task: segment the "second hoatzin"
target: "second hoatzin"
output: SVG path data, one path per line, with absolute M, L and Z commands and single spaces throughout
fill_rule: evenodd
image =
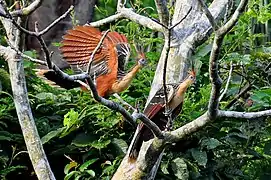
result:
M 193 84 L 196 78 L 196 75 L 194 71 L 191 71 L 184 81 L 180 82 L 182 83 L 167 84 L 167 89 L 166 89 L 168 100 L 167 107 L 168 105 L 168 111 L 167 113 L 171 114 L 171 119 L 174 120 L 178 115 L 181 111 L 185 93 L 188 87 Z M 144 111 L 144 114 L 159 127 L 161 131 L 165 130 L 168 123 L 168 118 L 165 114 L 165 100 L 164 89 L 162 86 L 156 93 Z M 137 129 L 136 134 L 132 142 L 129 153 L 129 160 L 131 161 L 136 160 L 141 147 L 143 141 L 147 141 L 153 138 L 154 136 L 151 130 L 146 126 L 142 123 L 140 123 Z
M 105 97 L 115 93 L 121 92 L 128 88 L 128 87 L 138 71 L 145 65 L 146 61 L 143 52 L 138 52 L 137 63 L 130 72 L 126 73 L 125 70 L 125 65 L 130 55 L 130 47 L 127 38 L 122 34 L 115 32 L 108 32 L 99 49 L 94 56 L 89 74 L 96 84 L 97 91 L 100 96 Z M 63 57 L 73 69 L 83 71 L 87 70 L 91 55 L 103 36 L 104 33 L 93 27 L 89 26 L 76 26 L 74 29 L 68 30 L 66 35 L 63 36 L 62 47 L 60 47 Z M 52 70 L 39 70 L 37 74 L 44 77 L 59 86 L 66 89 L 70 89 L 81 86 L 78 82 L 69 82 L 68 80 L 64 79 Z

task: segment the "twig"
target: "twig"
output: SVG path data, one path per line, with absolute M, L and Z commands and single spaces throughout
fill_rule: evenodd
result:
M 230 81 L 232 74 L 233 69 L 232 60 L 230 63 L 230 68 L 227 81 L 225 87 L 224 91 L 222 93 L 219 98 L 219 101 L 221 101 L 226 93 L 228 89 L 230 82 Z
M 235 96 L 233 100 L 232 100 L 227 104 L 225 108 L 227 109 L 231 107 L 233 105 L 234 105 L 235 102 L 244 94 L 251 89 L 251 87 L 254 81 L 250 83 L 248 83 L 241 89 L 240 93 L 239 93 Z
M 74 7 L 72 4 L 69 9 L 62 15 L 55 20 L 49 25 L 44 29 L 41 31 L 39 33 L 40 36 L 46 33 L 53 27 L 62 20 L 66 18 L 69 13 L 74 9 Z
M 103 42 L 109 31 L 108 29 L 106 32 L 105 31 L 99 42 L 92 53 L 90 57 L 90 59 L 88 65 L 87 72 L 89 75 L 90 69 L 91 71 L 91 66 L 95 55 L 100 48 Z
M 214 31 L 218 30 L 217 29 L 217 25 L 214 18 L 209 10 L 207 6 L 203 0 L 198 0 L 203 10 L 203 11 L 208 19 Z
M 21 56 L 26 59 L 30 60 L 32 62 L 37 63 L 43 65 L 47 65 L 47 63 L 45 61 L 33 58 L 24 54 L 13 46 L 8 40 L 6 40 L 11 49 L 15 50 L 17 54 Z

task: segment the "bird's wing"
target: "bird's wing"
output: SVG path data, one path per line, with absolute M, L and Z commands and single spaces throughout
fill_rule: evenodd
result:
M 130 56 L 130 46 L 127 39 L 125 35 L 117 33 L 118 32 L 109 32 L 107 37 L 111 40 L 113 44 L 115 44 L 117 50 L 118 58 L 118 79 L 121 79 L 125 74 L 125 67 L 127 63 Z
M 67 31 L 66 35 L 63 36 L 63 40 L 62 42 L 63 46 L 60 49 L 64 58 L 69 64 L 74 65 L 86 65 L 89 63 L 90 57 L 92 53 L 100 41 L 103 35 L 99 30 L 90 26 L 76 26 L 75 28 Z M 109 59 L 108 54 L 109 56 L 110 41 L 106 38 L 105 38 L 101 46 L 101 47 L 95 55 L 94 58 L 93 62 L 96 62 L 102 60 L 107 60 Z
M 165 98 L 164 89 L 162 86 L 156 93 L 146 108 L 144 112 L 145 115 L 151 119 L 152 119 L 154 115 L 160 111 L 165 105 Z M 175 84 L 168 84 L 166 89 L 168 102 L 170 102 L 173 97 L 175 93 L 176 87 L 179 85 Z

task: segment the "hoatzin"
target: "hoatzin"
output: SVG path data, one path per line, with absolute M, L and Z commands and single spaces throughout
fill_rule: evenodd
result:
M 138 52 L 137 63 L 129 73 L 125 73 L 125 65 L 130 55 L 130 47 L 127 39 L 124 35 L 117 32 L 108 32 L 102 44 L 97 52 L 96 52 L 92 61 L 91 67 L 89 74 L 95 82 L 98 93 L 101 97 L 106 97 L 112 94 L 121 92 L 128 88 L 128 87 L 138 71 L 144 66 L 146 62 L 144 54 L 142 52 Z M 91 55 L 103 36 L 104 33 L 93 27 L 89 26 L 76 26 L 74 29 L 68 30 L 66 35 L 63 36 L 62 46 L 60 48 L 63 57 L 69 64 L 74 69 L 82 71 L 86 71 L 87 70 Z M 42 76 L 59 86 L 66 89 L 70 89 L 81 86 L 81 84 L 62 79 L 57 73 L 52 70 L 41 70 L 37 72 L 37 76 Z
M 171 114 L 171 119 L 174 120 L 178 115 L 181 111 L 184 99 L 185 93 L 188 87 L 193 84 L 196 78 L 196 75 L 194 71 L 190 71 L 189 74 L 181 83 L 167 84 L 166 89 L 168 100 L 167 107 L 168 115 Z M 162 86 L 156 93 L 146 108 L 145 107 L 144 113 L 149 119 L 156 123 L 161 130 L 165 130 L 168 123 L 168 118 L 165 114 L 165 100 L 164 89 Z M 141 147 L 143 141 L 147 141 L 153 138 L 154 136 L 151 130 L 141 122 L 138 126 L 136 133 L 137 133 L 132 142 L 131 148 L 129 152 L 129 160 L 132 161 L 136 160 Z

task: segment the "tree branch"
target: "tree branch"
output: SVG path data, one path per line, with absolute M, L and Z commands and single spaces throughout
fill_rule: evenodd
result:
M 115 21 L 124 17 L 122 13 L 118 13 L 116 14 L 103 19 L 93 22 L 87 24 L 85 25 L 89 25 L 93 27 L 99 27 L 108 23 Z
M 169 26 L 169 12 L 167 6 L 167 1 L 165 0 L 155 0 L 155 2 L 157 10 L 159 16 L 160 22 L 161 23 L 166 26 Z
M 36 0 L 34 1 L 28 6 L 19 10 L 16 10 L 12 12 L 11 13 L 12 16 L 24 16 L 29 15 L 37 9 L 42 4 L 43 0 Z
M 207 6 L 203 0 L 198 0 L 203 10 L 203 11 L 208 19 L 214 31 L 218 30 L 217 29 L 217 25 L 214 18 L 209 10 Z
M 269 110 L 262 111 L 256 112 L 243 112 L 229 111 L 225 111 L 219 110 L 218 113 L 218 117 L 224 117 L 233 118 L 250 119 L 254 119 L 264 117 L 271 116 L 271 109 Z
M 158 23 L 147 17 L 140 15 L 136 13 L 130 8 L 125 8 L 123 3 L 119 4 L 121 2 L 119 1 L 117 8 L 117 14 L 107 17 L 107 18 L 86 24 L 91 26 L 96 27 L 109 23 L 121 18 L 126 18 L 139 24 L 145 27 L 147 27 L 153 30 L 158 31 L 163 31 L 163 29 L 162 25 Z
M 224 37 L 227 33 L 234 25 L 237 21 L 241 13 L 244 9 L 247 3 L 247 0 L 241 0 L 241 1 L 238 7 L 233 15 L 229 21 L 215 32 L 215 35 L 212 49 L 209 61 L 209 68 L 210 80 L 212 84 L 212 89 L 208 107 L 208 116 L 210 116 L 210 119 L 215 119 L 217 115 L 219 103 L 219 98 L 220 90 L 222 83 L 222 81 L 218 73 L 218 61 L 220 52 L 220 48 L 222 45 Z

